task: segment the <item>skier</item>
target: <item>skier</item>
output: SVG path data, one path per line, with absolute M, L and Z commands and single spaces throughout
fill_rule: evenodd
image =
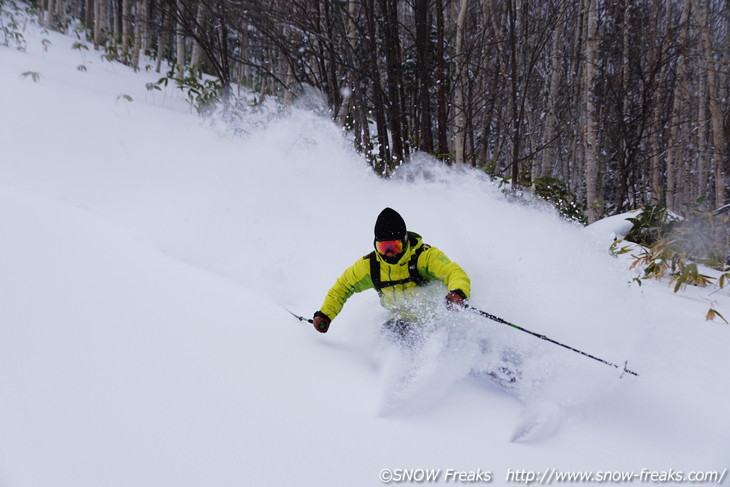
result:
M 382 305 L 391 312 L 392 317 L 384 326 L 402 337 L 409 333 L 412 324 L 419 321 L 419 317 L 414 315 L 414 301 L 417 297 L 419 287 L 436 280 L 442 282 L 448 291 L 445 298 L 447 308 L 454 309 L 465 306 L 470 293 L 470 279 L 461 267 L 436 248 L 423 243 L 421 235 L 408 231 L 401 215 L 391 208 L 385 208 L 377 217 L 374 232 L 374 251 L 358 260 L 343 272 L 329 291 L 320 310 L 314 313 L 313 324 L 317 332 L 326 333 L 332 320 L 339 314 L 348 298 L 354 293 L 373 288 L 378 292 Z

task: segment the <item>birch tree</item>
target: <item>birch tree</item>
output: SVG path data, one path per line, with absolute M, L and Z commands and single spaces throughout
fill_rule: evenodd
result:
M 175 12 L 176 16 L 176 29 L 175 33 L 176 45 L 176 69 L 175 74 L 178 79 L 183 79 L 185 75 L 185 56 L 186 52 L 185 45 L 185 34 L 184 23 L 187 14 L 183 0 L 177 0 L 177 8 Z
M 534 170 L 532 175 L 533 181 L 543 177 L 552 175 L 552 168 L 556 159 L 554 145 L 554 139 L 556 138 L 557 118 L 557 108 L 558 98 L 561 87 L 561 71 L 562 61 L 561 42 L 564 22 L 562 18 L 565 10 L 561 10 L 552 35 L 551 55 L 549 84 L 548 86 L 547 113 L 545 117 L 545 129 L 542 138 L 542 143 L 547 149 L 540 159 L 541 163 L 534 165 Z
M 587 25 L 587 35 L 585 44 L 584 84 L 586 88 L 585 95 L 585 124 L 584 128 L 585 152 L 585 174 L 586 198 L 588 205 L 588 221 L 593 222 L 597 220 L 602 212 L 599 201 L 599 179 L 598 181 L 600 159 L 597 141 L 597 116 L 595 94 L 595 82 L 596 64 L 598 49 L 598 11 L 597 0 L 584 0 L 586 5 Z
M 688 74 L 686 50 L 690 27 L 689 19 L 692 8 L 692 0 L 687 0 L 683 7 L 680 23 L 682 27 L 677 65 L 673 102 L 670 123 L 670 133 L 667 150 L 666 165 L 666 172 L 665 203 L 668 208 L 675 209 L 678 202 L 675 196 L 678 192 L 680 159 L 681 149 L 680 142 L 682 134 L 682 124 L 683 116 L 682 107 L 688 98 L 689 92 L 687 87 L 688 79 Z
M 723 74 L 718 72 L 710 31 L 710 11 L 712 7 L 711 0 L 698 0 L 702 2 L 701 21 L 701 27 L 707 78 L 707 87 L 708 93 L 712 136 L 710 142 L 710 152 L 715 168 L 715 207 L 720 208 L 726 203 L 725 165 L 724 158 L 725 136 L 723 122 Z
M 455 97 L 454 106 L 456 117 L 454 129 L 454 163 L 461 166 L 464 162 L 464 136 L 466 115 L 465 104 L 465 93 L 467 82 L 467 73 L 468 69 L 466 65 L 464 49 L 465 26 L 466 22 L 468 4 L 467 0 L 460 0 L 460 4 L 458 16 L 456 24 L 456 37 L 455 58 L 456 66 L 455 70 L 457 74 L 456 79 Z

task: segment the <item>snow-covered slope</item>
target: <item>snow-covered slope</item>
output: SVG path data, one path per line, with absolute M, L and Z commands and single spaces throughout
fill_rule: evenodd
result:
M 415 468 L 490 472 L 493 485 L 504 485 L 514 470 L 545 471 L 718 471 L 730 466 L 730 326 L 703 321 L 711 300 L 719 311 L 730 309 L 727 291 L 691 290 L 676 296 L 662 282 L 633 286 L 625 262 L 607 256 L 608 236 L 599 226 L 589 231 L 561 221 L 549 210 L 512 203 L 476 171 L 450 172 L 422 155 L 390 182 L 375 178 L 335 125 L 316 112 L 300 108 L 270 119 L 255 113 L 239 138 L 194 116 L 174 88 L 152 95 L 144 86 L 160 76 L 100 61 L 98 53 L 88 53 L 86 73 L 77 70 L 79 52 L 71 50 L 72 38 L 27 27 L 27 53 L 0 46 L 0 389 L 0 486 L 379 485 L 381 469 Z M 413 230 L 461 264 L 472 277 L 473 305 L 529 329 L 638 372 L 620 379 L 618 370 L 472 314 L 441 312 L 417 353 L 398 350 L 381 337 L 379 326 L 385 319 L 374 292 L 353 296 L 326 336 L 295 320 L 281 306 L 310 317 L 341 270 L 370 250 L 375 217 L 385 205 L 398 209 Z M 506 351 L 521 359 L 521 385 L 507 391 L 481 374 L 498 368 Z M 517 430 L 538 424 L 522 442 L 510 441 Z M 19 75 L 29 70 L 42 75 L 38 83 Z M 44 53 L 42 39 L 52 41 Z

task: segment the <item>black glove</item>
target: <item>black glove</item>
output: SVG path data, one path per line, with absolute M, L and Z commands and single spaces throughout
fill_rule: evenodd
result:
M 313 321 L 312 322 L 314 327 L 317 331 L 321 333 L 325 333 L 328 331 L 331 321 L 329 317 L 320 311 L 314 313 Z
M 449 292 L 446 296 L 446 307 L 451 310 L 453 310 L 466 307 L 466 296 L 464 292 L 458 289 Z

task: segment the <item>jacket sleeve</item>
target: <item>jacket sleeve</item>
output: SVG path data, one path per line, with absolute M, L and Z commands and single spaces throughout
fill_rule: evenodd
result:
M 328 292 L 320 311 L 332 320 L 340 313 L 347 299 L 355 293 L 360 292 L 373 287 L 372 279 L 370 275 L 370 268 L 369 257 L 365 256 L 344 271 Z
M 430 247 L 421 254 L 418 264 L 419 270 L 423 276 L 432 279 L 437 279 L 443 282 L 447 287 L 449 291 L 457 290 L 461 290 L 467 298 L 470 296 L 470 279 L 464 270 L 456 263 L 452 261 L 440 250 L 434 247 Z

